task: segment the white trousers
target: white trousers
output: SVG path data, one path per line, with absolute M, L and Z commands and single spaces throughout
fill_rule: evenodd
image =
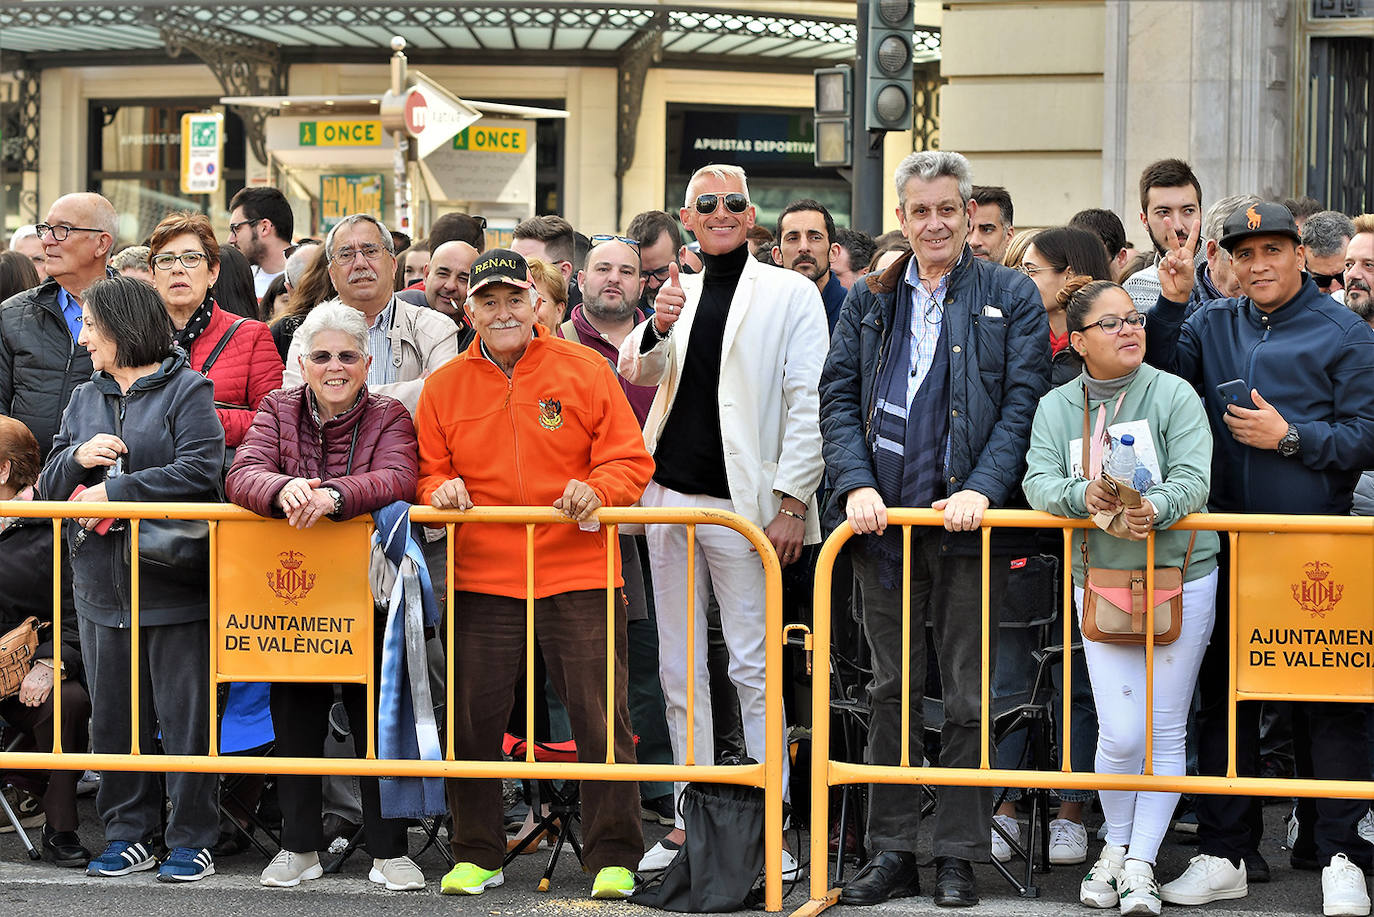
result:
M 681 525 L 646 525 L 646 532 L 652 571 L 659 642 L 660 674 L 668 726 L 675 764 L 686 762 L 688 671 L 695 684 L 693 703 L 694 764 L 715 764 L 707 653 L 706 611 L 709 591 L 713 590 L 720 609 L 722 630 L 729 654 L 729 675 L 738 692 L 747 755 L 762 763 L 765 757 L 766 586 L 762 565 L 750 542 L 734 530 L 718 525 L 698 525 L 695 530 L 695 560 L 693 589 L 694 645 L 690 667 L 687 655 L 687 529 Z M 650 482 L 641 501 L 642 506 L 734 511 L 732 501 L 701 495 L 686 495 Z M 676 803 L 685 784 L 677 782 L 673 793 Z M 787 758 L 784 754 L 784 786 L 787 778 Z M 680 813 L 676 816 L 677 827 L 684 827 Z
M 1155 647 L 1153 690 L 1153 774 L 1173 776 L 1185 774 L 1187 719 L 1201 662 L 1213 628 L 1218 575 L 1215 570 L 1204 577 L 1184 584 L 1181 634 L 1171 645 Z M 1083 645 L 1098 716 L 1099 731 L 1095 765 L 1099 773 L 1142 774 L 1145 760 L 1145 724 L 1146 672 L 1144 647 L 1093 642 L 1085 639 Z M 1138 792 L 1100 789 L 1099 797 L 1107 825 L 1106 843 L 1128 847 L 1128 857 L 1153 864 L 1181 794 L 1169 792 Z M 1077 607 L 1083 609 L 1083 589 L 1076 589 Z

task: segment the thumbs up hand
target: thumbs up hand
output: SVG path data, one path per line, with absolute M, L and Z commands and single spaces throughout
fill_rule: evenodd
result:
M 682 308 L 685 303 L 685 293 L 680 284 L 678 266 L 676 262 L 669 262 L 669 277 L 657 294 L 654 305 L 655 310 L 654 321 L 655 329 L 660 336 L 665 335 L 680 316 Z

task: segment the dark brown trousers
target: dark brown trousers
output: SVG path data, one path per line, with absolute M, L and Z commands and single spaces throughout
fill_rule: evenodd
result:
M 455 593 L 454 621 L 455 683 L 452 687 L 457 760 L 499 760 L 517 681 L 524 676 L 526 600 L 466 592 Z M 546 661 L 548 675 L 568 711 L 581 762 L 605 761 L 606 740 L 606 592 L 585 589 L 535 601 L 535 637 Z M 644 850 L 637 783 L 621 781 L 583 781 L 581 788 L 584 866 L 593 873 L 610 865 L 635 870 Z M 452 851 L 457 862 L 471 862 L 486 870 L 500 868 L 505 852 L 500 779 L 455 779 L 447 781 L 447 793 L 454 824 Z M 618 590 L 615 603 L 615 762 L 636 762 L 627 706 L 626 624 L 624 603 Z

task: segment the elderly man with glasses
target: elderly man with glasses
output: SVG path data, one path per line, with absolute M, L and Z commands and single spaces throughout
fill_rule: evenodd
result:
M 82 327 L 80 298 L 91 284 L 110 273 L 106 265 L 115 243 L 117 215 L 109 200 L 95 193 L 75 193 L 62 196 L 52 204 L 45 221 L 34 227 L 45 257 L 48 279 L 39 286 L 17 294 L 0 305 L 0 413 L 24 422 L 38 440 L 41 457 L 45 460 L 73 389 L 92 375 L 91 359 L 85 348 L 75 343 Z
M 368 389 L 400 400 L 414 414 L 425 377 L 460 352 L 455 324 L 436 311 L 397 299 L 394 289 L 396 262 L 391 234 L 381 222 L 361 212 L 344 218 L 329 233 L 324 243 L 329 264 L 329 274 L 341 302 L 361 312 L 368 326 L 369 353 L 373 359 L 367 378 Z M 283 385 L 289 388 L 302 384 L 298 358 L 305 346 L 298 333 L 291 343 Z
M 680 278 L 677 263 L 669 263 L 669 277 L 656 296 L 654 316 L 639 324 L 620 346 L 619 374 L 631 384 L 659 386 L 644 427 L 646 443 L 658 463 L 643 506 L 718 509 L 738 513 L 765 530 L 784 566 L 800 559 L 802 544 L 821 540 L 813 499 L 822 476 L 821 437 L 818 422 L 818 383 L 828 344 L 826 317 L 817 285 L 797 272 L 763 264 L 750 257 L 746 234 L 756 221 L 744 171 L 736 166 L 711 165 L 692 175 L 679 216 L 698 241 L 705 272 Z M 688 733 L 693 734 L 695 761 L 714 761 L 712 717 L 706 686 L 706 615 L 708 587 L 715 591 L 730 657 L 730 676 L 737 687 L 748 756 L 763 761 L 765 741 L 765 581 L 759 559 L 742 535 L 720 526 L 697 527 L 695 581 L 687 581 L 688 536 L 683 526 L 649 525 L 646 533 L 652 562 L 661 654 L 661 676 L 675 761 L 686 761 Z M 640 870 L 665 869 L 685 837 L 681 815 L 673 831 L 645 855 Z M 688 589 L 695 590 L 695 658 L 687 658 Z M 697 680 L 692 723 L 687 721 L 687 683 Z M 784 873 L 796 870 L 790 855 L 784 857 Z

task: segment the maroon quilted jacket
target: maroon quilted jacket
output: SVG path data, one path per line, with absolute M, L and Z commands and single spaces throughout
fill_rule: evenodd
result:
M 282 386 L 283 364 L 267 326 L 257 320 L 247 320 L 236 332 L 211 368 L 208 376 L 215 385 L 214 397 L 220 421 L 224 427 L 226 448 L 239 446 L 253 421 L 254 415 L 264 396 Z M 192 342 L 189 354 L 191 367 L 199 371 L 223 336 L 239 317 L 214 305 L 208 328 Z
M 265 399 L 238 451 L 226 480 L 226 493 L 232 502 L 264 516 L 284 516 L 276 501 L 281 488 L 294 477 L 319 478 L 322 486 L 335 488 L 343 497 L 342 520 L 373 511 L 395 501 L 413 501 L 418 479 L 418 449 L 411 416 L 402 403 L 385 395 L 366 392 L 353 408 L 320 426 L 314 416 L 307 386 L 297 388 L 273 392 Z

